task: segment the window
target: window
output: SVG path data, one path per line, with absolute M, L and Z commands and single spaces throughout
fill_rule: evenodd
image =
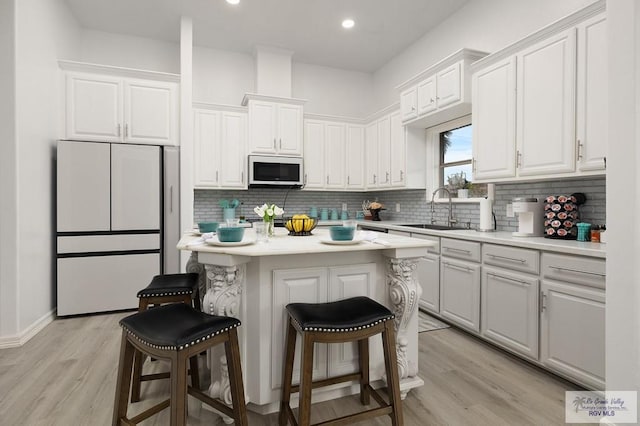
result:
M 430 181 L 428 186 L 433 192 L 436 188 L 445 187 L 450 191 L 452 198 L 480 198 L 487 195 L 487 184 L 473 184 L 472 163 L 472 128 L 471 117 L 467 116 L 434 127 L 427 130 L 427 140 L 430 145 L 429 150 L 430 154 L 428 160 Z M 446 198 L 446 192 L 438 192 L 437 198 Z

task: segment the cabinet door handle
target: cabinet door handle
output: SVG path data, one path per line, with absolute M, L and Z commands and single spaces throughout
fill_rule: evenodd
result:
M 243 185 L 244 181 L 244 171 L 241 171 L 241 182 Z
M 216 184 L 218 181 L 219 177 L 219 173 L 217 170 L 216 172 Z
M 476 170 L 476 159 L 474 158 L 472 158 L 472 174 L 475 174 Z
M 444 265 L 448 267 L 466 272 L 472 272 L 472 269 L 467 267 L 451 264 L 447 262 L 443 262 Z
M 120 137 L 121 135 L 121 124 L 117 124 L 117 136 Z
M 127 137 L 128 137 L 128 124 L 125 124 L 124 129 L 124 136 Z
M 411 109 L 411 111 L 415 111 L 416 110 L 415 106 L 412 106 Z
M 275 137 L 273 140 L 273 143 L 274 151 L 277 147 L 277 142 Z
M 373 183 L 376 184 L 377 182 L 376 183 L 377 177 L 375 173 L 373 176 Z
M 517 154 L 517 163 L 516 167 L 521 167 L 521 158 L 522 156 L 520 151 L 518 149 Z
M 279 142 L 279 148 L 282 149 L 282 140 L 280 137 Z
M 386 172 L 386 178 L 385 183 L 388 183 L 389 181 L 389 172 Z
M 430 98 L 430 104 L 434 103 L 436 101 L 432 98 Z
M 525 286 L 529 284 L 525 281 L 508 277 L 503 276 L 493 273 L 487 273 L 488 276 L 491 276 L 498 279 L 509 282 L 519 283 Z
M 468 254 L 471 254 L 471 252 L 470 250 L 454 248 L 447 247 L 443 247 L 444 251 L 445 250 L 451 251 L 464 253 Z
M 351 184 L 350 183 L 350 176 L 347 176 L 347 185 Z
M 326 178 L 326 183 L 328 186 L 329 182 L 329 175 L 327 175 Z
M 404 179 L 404 173 L 401 169 L 400 174 L 400 181 L 403 181 Z
M 582 149 L 583 145 L 579 139 L 577 141 L 577 160 L 579 161 L 581 160 L 583 155 L 582 154 Z
M 542 290 L 540 293 L 540 313 L 542 313 L 546 310 L 547 306 L 546 305 L 546 300 L 547 296 Z
M 305 174 L 304 177 L 304 183 L 306 186 L 307 182 L 307 174 Z
M 527 261 L 524 259 L 518 259 L 502 256 L 487 253 L 487 256 L 497 259 L 505 260 L 515 262 L 525 263 Z
M 600 273 L 585 271 L 568 268 L 566 268 L 550 265 L 549 264 L 549 268 L 557 270 L 561 272 L 563 271 L 565 272 L 569 272 L 581 274 L 585 274 L 597 276 L 601 277 L 605 277 L 607 275 L 605 274 Z

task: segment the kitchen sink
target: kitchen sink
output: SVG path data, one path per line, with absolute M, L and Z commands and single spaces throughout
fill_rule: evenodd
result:
M 458 227 L 454 227 L 445 225 L 429 224 L 406 224 L 404 225 L 398 225 L 400 226 L 404 226 L 408 227 L 424 229 L 439 230 L 463 230 L 467 228 Z

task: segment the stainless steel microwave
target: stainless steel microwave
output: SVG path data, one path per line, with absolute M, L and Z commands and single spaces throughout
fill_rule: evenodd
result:
M 299 157 L 269 156 L 250 155 L 248 158 L 249 181 L 248 182 L 250 187 L 280 186 L 299 187 L 303 186 L 303 159 Z

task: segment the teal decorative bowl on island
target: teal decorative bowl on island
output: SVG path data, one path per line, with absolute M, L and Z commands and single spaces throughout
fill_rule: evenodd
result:
M 217 234 L 219 242 L 238 242 L 242 241 L 244 235 L 245 227 L 234 227 L 222 226 L 217 229 Z
M 349 241 L 353 240 L 355 232 L 355 227 L 337 226 L 331 226 L 330 229 L 330 236 L 332 240 L 337 241 Z
M 219 224 L 218 222 L 199 222 L 198 225 L 199 230 L 201 233 L 205 233 L 216 232 L 217 228 L 218 228 Z

